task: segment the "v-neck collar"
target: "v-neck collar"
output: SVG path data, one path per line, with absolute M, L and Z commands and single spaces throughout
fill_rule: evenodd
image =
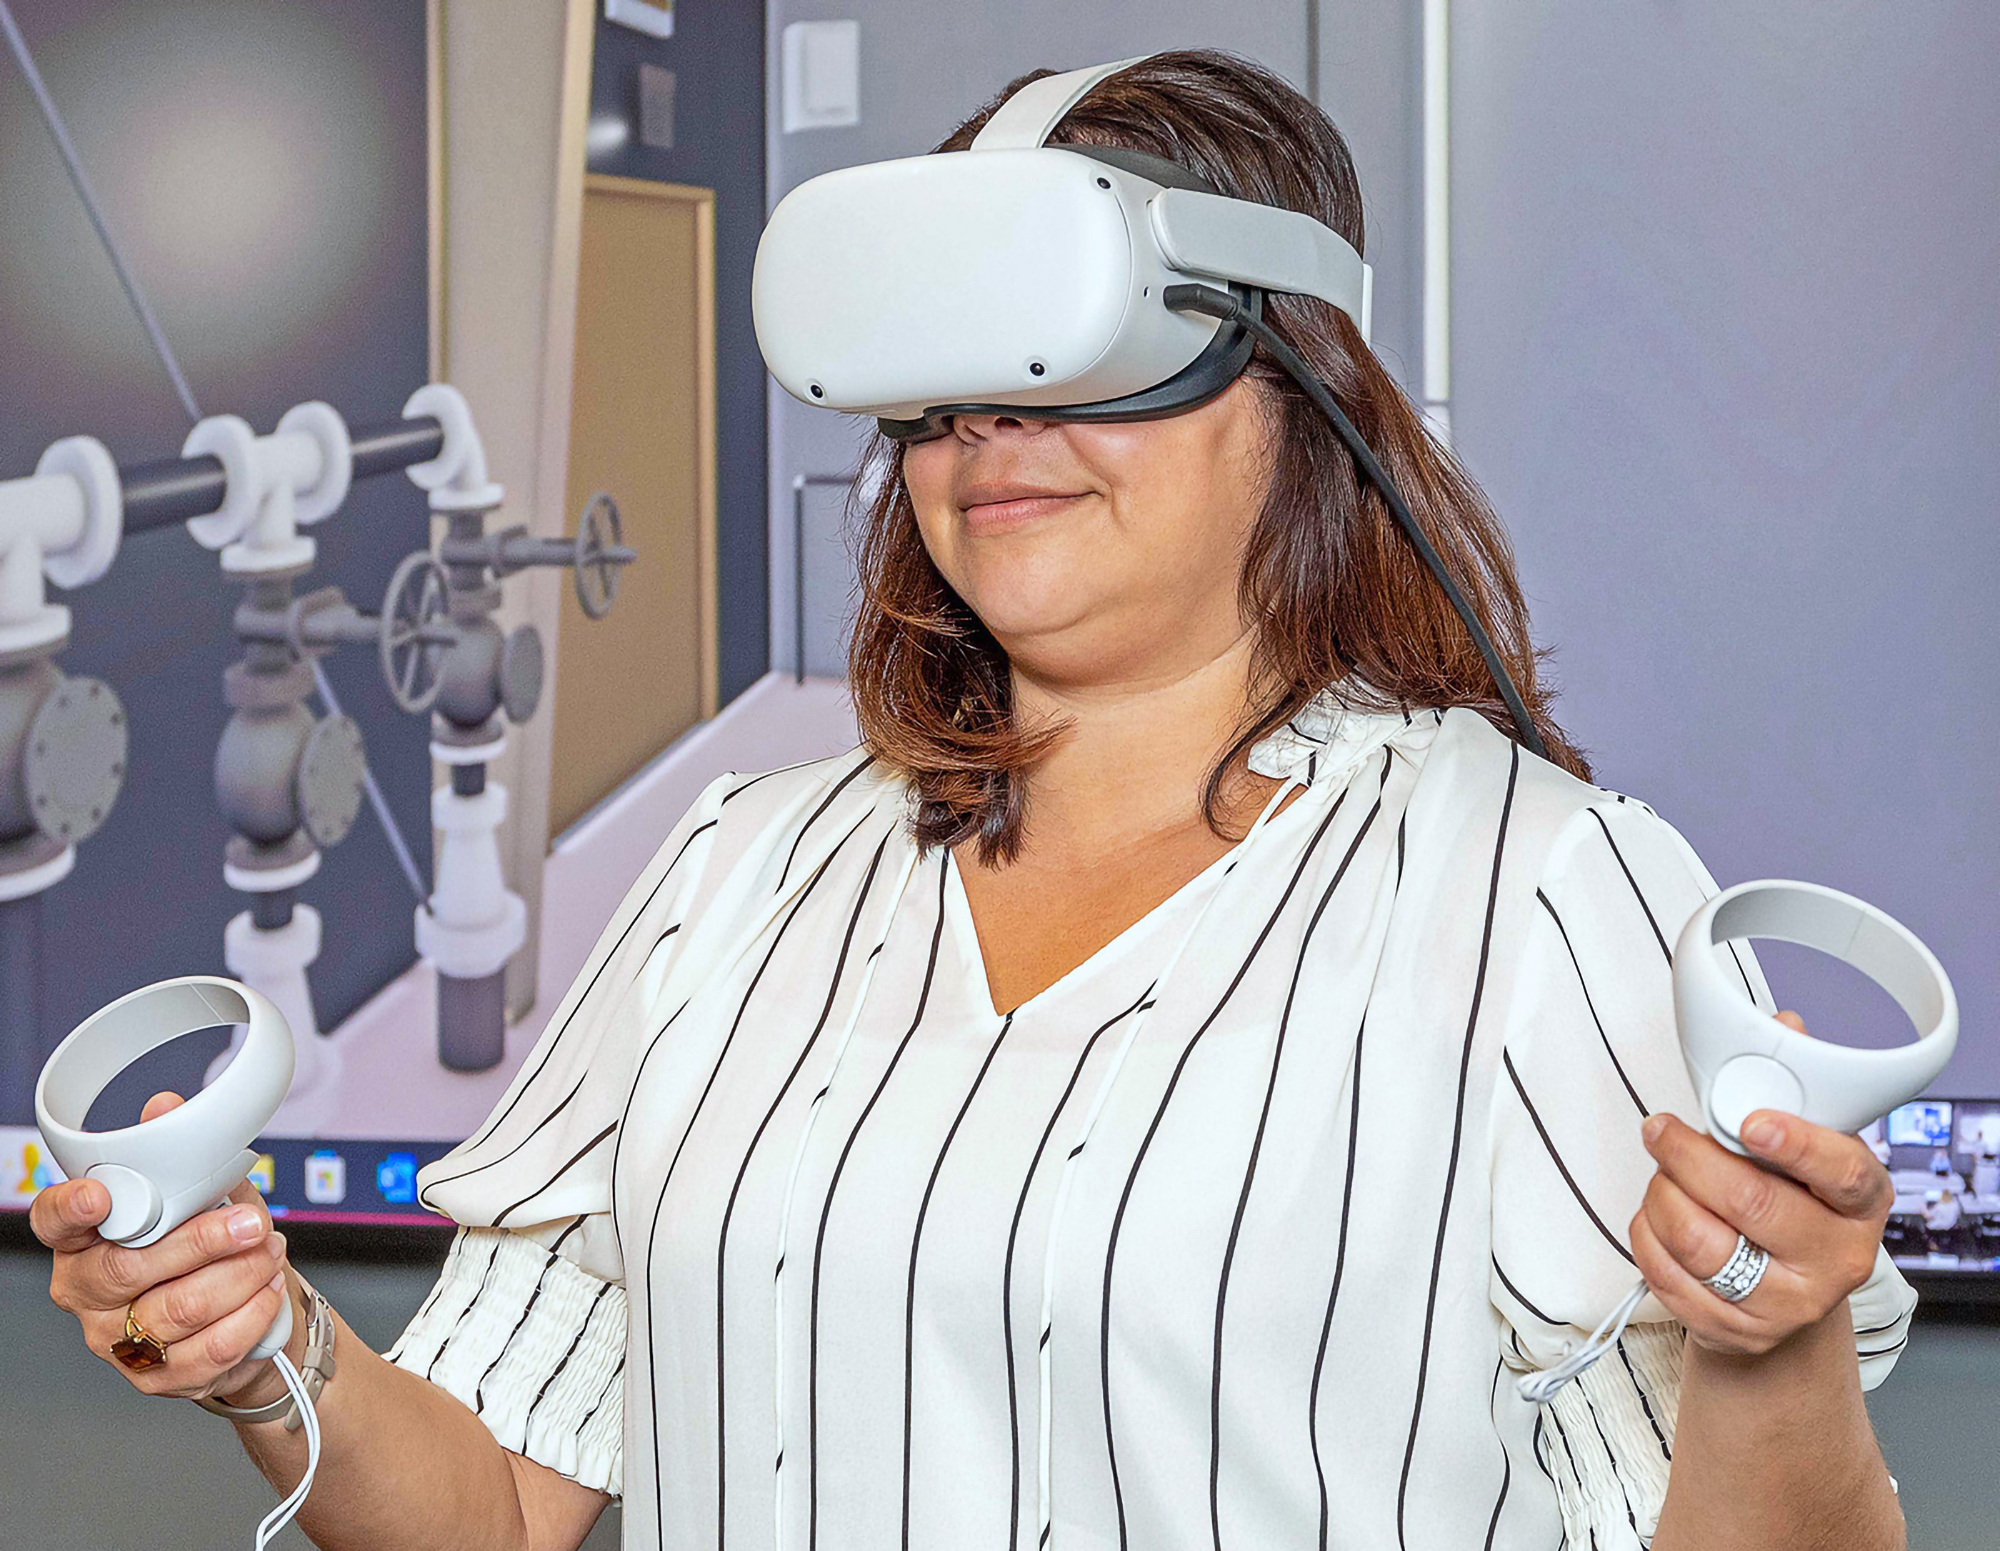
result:
M 965 959 L 973 996 L 978 999 L 979 1011 L 998 1022 L 1030 1013 L 1096 975 L 1109 963 L 1124 956 L 1137 940 L 1186 907 L 1193 906 L 1230 871 L 1247 841 L 1247 835 L 1055 980 L 1008 1011 L 998 1009 L 992 993 L 987 964 L 955 854 L 950 846 L 940 846 L 944 875 L 942 894 L 947 926 Z M 1292 819 L 1295 812 L 1312 806 L 1311 788 L 1271 817 L 1264 827 L 1267 832 Z

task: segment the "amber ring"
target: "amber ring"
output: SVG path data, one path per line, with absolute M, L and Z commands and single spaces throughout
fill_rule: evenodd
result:
M 129 1371 L 142 1372 L 162 1365 L 167 1361 L 168 1345 L 146 1330 L 137 1320 L 135 1303 L 129 1306 L 125 1318 L 125 1336 L 111 1345 L 109 1354 Z

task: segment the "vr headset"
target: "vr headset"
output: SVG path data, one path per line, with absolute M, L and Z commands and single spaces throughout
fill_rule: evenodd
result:
M 1478 619 L 1381 467 L 1323 383 L 1261 316 L 1266 292 L 1314 296 L 1341 310 L 1369 339 L 1373 272 L 1349 243 L 1311 215 L 1226 196 L 1171 160 L 1117 148 L 1044 145 L 1049 133 L 1093 86 L 1141 60 L 1130 59 L 1041 78 L 1020 88 L 995 111 L 966 152 L 903 158 L 837 170 L 803 182 L 778 204 L 759 243 L 751 282 L 754 329 L 770 371 L 791 395 L 809 405 L 873 417 L 896 442 L 943 436 L 957 414 L 1025 413 L 1036 419 L 1088 422 L 1157 419 L 1214 399 L 1239 376 L 1259 344 L 1328 418 L 1470 630 L 1529 749 L 1544 752 L 1525 707 Z
M 1254 341 L 1242 327 L 1166 304 L 1169 288 L 1191 281 L 1220 281 L 1255 309 L 1270 290 L 1317 296 L 1342 310 L 1368 335 L 1373 273 L 1351 246 L 1323 223 L 1297 212 L 1222 196 L 1191 172 L 1156 156 L 1095 146 L 1044 147 L 1048 134 L 1093 85 L 1139 61 L 1127 60 L 1043 78 L 1021 88 L 994 113 L 965 153 L 911 157 L 841 169 L 807 181 L 780 201 L 760 242 L 753 275 L 753 314 L 758 340 L 773 374 L 791 395 L 809 404 L 877 417 L 896 440 L 942 433 L 951 415 L 1014 407 L 1065 420 L 1142 419 L 1193 407 L 1221 393 L 1247 364 Z

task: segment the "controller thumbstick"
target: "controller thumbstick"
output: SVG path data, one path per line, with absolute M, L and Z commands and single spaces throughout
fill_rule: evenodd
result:
M 126 1166 L 114 1163 L 101 1163 L 88 1168 L 86 1177 L 96 1179 L 106 1187 L 111 1197 L 111 1210 L 97 1228 L 100 1236 L 113 1242 L 127 1243 L 147 1233 L 159 1222 L 163 1208 L 162 1196 L 150 1178 Z
M 1788 1067 L 1767 1055 L 1747 1054 L 1730 1059 L 1717 1073 L 1708 1097 L 1711 1121 L 1733 1143 L 1740 1141 L 1740 1129 L 1750 1113 L 1759 1109 L 1772 1109 L 1795 1115 L 1804 1112 L 1803 1086 Z

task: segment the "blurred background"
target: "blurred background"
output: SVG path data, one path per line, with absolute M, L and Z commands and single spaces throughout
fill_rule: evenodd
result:
M 427 379 L 464 392 L 507 500 L 485 525 L 550 541 L 544 564 L 482 576 L 493 647 L 436 707 L 410 709 L 368 642 L 327 653 L 276 796 L 315 872 L 278 890 L 241 887 L 245 814 L 216 797 L 240 590 L 178 521 L 128 533 L 101 579 L 58 593 L 72 616 L 16 721 L 82 741 L 56 761 L 0 712 L 0 783 L 103 810 L 61 837 L 23 816 L 0 842 L 0 1207 L 21 1207 L 51 1178 L 26 1099 L 41 1058 L 88 1011 L 151 979 L 238 967 L 312 923 L 318 949 L 283 970 L 317 1064 L 310 1094 L 273 1128 L 260 1178 L 302 1265 L 367 1340 L 386 1346 L 423 1297 L 445 1242 L 411 1201 L 407 1176 L 484 1117 L 644 859 L 708 778 L 831 754 L 855 738 L 841 680 L 852 586 L 842 518 L 864 426 L 790 401 L 765 375 L 749 325 L 749 271 L 764 215 L 792 186 L 827 169 L 926 150 L 1015 75 L 1186 46 L 1222 46 L 1263 62 L 1319 101 L 1350 141 L 1364 191 L 1377 349 L 1507 520 L 1568 726 L 1609 786 L 1643 797 L 1686 834 L 1720 881 L 1795 875 L 1864 894 L 1923 935 L 1955 976 L 1965 1037 L 1933 1093 L 1880 1138 L 1900 1187 L 1894 1248 L 1927 1299 L 1916 1338 L 1871 1406 L 1919 1548 L 1990 1548 L 2000 1530 L 1990 1434 L 2000 1401 L 2000 1043 L 2000 717 L 1992 707 L 2000 466 L 2000 10 L 1978 2 L 1294 0 L 1219 10 L 1196 0 L 670 0 L 10 0 L 19 33 L 176 366 L 169 371 L 130 305 L 17 59 L 0 55 L 0 482 L 25 478 L 58 437 L 94 435 L 126 469 L 176 458 L 196 414 L 240 414 L 260 433 L 303 400 L 331 402 L 354 428 L 391 425 Z M 269 1504 L 226 1427 L 143 1401 L 79 1347 L 16 1212 L 0 1216 L 0 1546 L 208 1546 Z M 509 799 L 490 834 L 506 884 L 468 918 L 494 957 L 476 976 L 418 939 L 412 913 L 442 915 L 431 794 L 468 746 Z M 354 484 L 297 592 L 333 586 L 371 618 L 403 566 L 444 532 L 399 466 Z M 1894 1038 L 1893 1009 L 1810 954 L 1763 951 L 1782 1001 L 1840 1039 Z M 200 1082 L 227 1032 L 178 1041 L 106 1104 Z M 102 727 L 53 700 L 52 675 L 115 694 L 127 744 L 112 773 Z M 585 550 L 605 540 L 600 493 L 636 556 L 603 599 Z

